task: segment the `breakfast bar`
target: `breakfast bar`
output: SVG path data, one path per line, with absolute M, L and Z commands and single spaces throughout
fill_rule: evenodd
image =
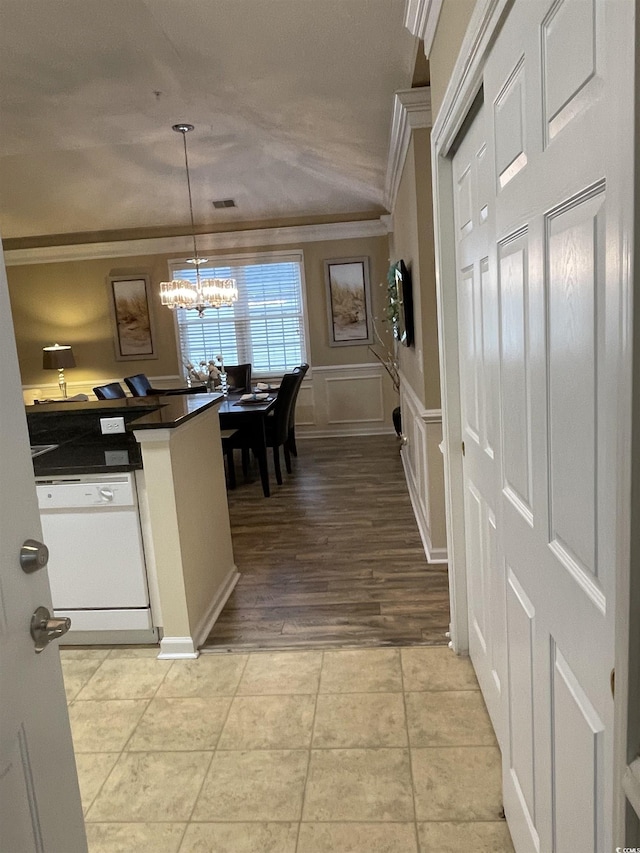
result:
M 53 486 L 63 481 L 85 483 L 90 475 L 95 480 L 127 473 L 134 478 L 149 594 L 152 627 L 160 641 L 160 658 L 195 657 L 238 579 L 233 557 L 225 483 L 218 408 L 224 398 L 222 394 L 201 394 L 189 396 L 130 398 L 118 400 L 38 405 L 26 407 L 31 440 L 34 445 L 53 445 L 53 449 L 34 458 L 34 472 L 39 482 L 46 485 L 45 496 L 53 494 Z M 84 560 L 83 573 L 115 574 L 123 560 L 109 562 L 110 542 L 95 541 L 95 559 Z M 83 618 L 99 622 L 103 608 L 95 607 L 76 614 L 76 622 L 86 629 Z M 53 592 L 56 588 L 56 565 L 64 562 L 53 550 L 49 566 Z M 105 631 L 96 631 L 93 640 L 84 631 L 81 642 L 107 642 Z M 113 489 L 97 488 L 98 499 L 112 500 Z M 95 588 L 109 587 L 109 577 L 93 577 Z M 124 432 L 103 432 L 122 427 Z

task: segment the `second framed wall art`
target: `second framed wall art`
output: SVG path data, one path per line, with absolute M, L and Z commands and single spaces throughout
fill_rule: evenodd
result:
M 130 276 L 109 276 L 108 281 L 111 312 L 114 329 L 115 357 L 118 361 L 152 359 L 159 357 L 155 349 L 152 310 L 149 295 L 149 278 L 145 275 L 132 275 Z
M 328 260 L 324 261 L 329 331 L 329 346 L 367 345 L 373 343 L 373 331 L 369 271 L 369 258 L 363 257 Z

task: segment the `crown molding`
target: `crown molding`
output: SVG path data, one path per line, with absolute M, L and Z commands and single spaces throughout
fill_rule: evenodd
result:
M 384 202 L 387 209 L 393 211 L 411 136 L 413 130 L 428 128 L 432 126 L 431 99 L 430 86 L 401 90 L 395 93 L 393 111 L 390 148 L 385 186 Z
M 377 219 L 312 225 L 257 229 L 242 231 L 198 234 L 198 249 L 204 251 L 251 248 L 311 242 L 387 236 L 389 232 L 388 216 L 384 215 Z M 193 253 L 192 236 L 172 237 L 114 241 L 7 250 L 4 255 L 6 267 L 34 264 L 64 262 L 165 254 L 179 255 Z
M 425 56 L 429 58 L 435 34 L 443 0 L 407 0 L 405 11 L 404 25 L 413 35 L 423 40 Z

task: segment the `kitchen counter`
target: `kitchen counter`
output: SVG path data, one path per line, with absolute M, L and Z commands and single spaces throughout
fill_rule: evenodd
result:
M 222 401 L 224 397 L 221 393 L 191 395 L 132 397 L 114 400 L 43 404 L 38 404 L 26 407 L 31 444 L 57 444 L 56 448 L 32 459 L 36 477 L 124 472 L 142 468 L 141 448 L 133 436 L 133 430 L 173 429 Z M 100 430 L 100 417 L 124 417 L 126 433 L 103 435 Z
M 136 485 L 147 574 L 152 579 L 151 625 L 135 626 L 137 631 L 151 628 L 160 633 L 160 658 L 195 658 L 240 576 L 234 563 L 226 491 L 218 406 L 225 398 L 221 393 L 190 395 L 153 396 L 102 401 L 38 404 L 26 407 L 31 445 L 58 444 L 56 448 L 33 458 L 34 471 L 39 480 L 90 480 L 89 475 L 134 471 L 130 478 Z M 100 629 L 95 628 L 101 607 L 92 600 L 87 606 L 90 617 L 86 642 L 105 642 Z M 102 434 L 100 419 L 123 417 L 125 432 Z M 118 608 L 106 609 L 112 634 L 123 617 Z M 104 512 L 110 521 L 118 514 L 109 507 Z M 101 573 L 111 575 L 108 556 Z M 75 490 L 75 484 L 62 483 L 61 488 Z M 94 537 L 99 542 L 103 524 Z M 65 515 L 54 508 L 51 515 Z M 75 611 L 76 622 L 82 622 Z M 127 631 L 134 630 L 127 622 Z
M 217 392 L 210 394 L 192 394 L 137 398 L 132 399 L 155 400 L 153 410 L 127 424 L 127 430 L 160 429 L 175 428 L 180 426 L 198 414 L 222 402 L 226 397 L 221 393 Z

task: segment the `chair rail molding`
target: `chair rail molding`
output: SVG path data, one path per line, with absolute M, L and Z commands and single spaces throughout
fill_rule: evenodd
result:
M 428 128 L 432 126 L 431 96 L 430 86 L 397 91 L 394 96 L 391 136 L 387 171 L 385 183 L 384 202 L 388 210 L 393 210 L 411 137 L 412 130 Z
M 444 0 L 407 0 L 404 25 L 412 34 L 423 40 L 425 57 L 429 58 L 442 6 Z
M 442 413 L 440 409 L 426 409 L 409 383 L 401 375 L 401 393 L 400 398 L 404 443 L 400 453 L 414 513 L 427 558 L 429 563 L 445 563 L 449 560 L 446 544 L 445 506 L 443 477 L 444 469 L 440 444 L 442 440 Z

